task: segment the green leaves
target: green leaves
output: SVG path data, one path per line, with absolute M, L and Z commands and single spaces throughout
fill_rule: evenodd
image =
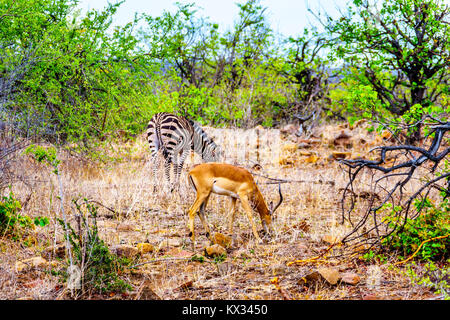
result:
M 6 235 L 10 236 L 13 240 L 20 240 L 23 234 L 28 232 L 29 230 L 33 228 L 33 220 L 28 216 L 20 214 L 21 206 L 20 202 L 15 198 L 13 193 L 11 191 L 8 196 L 4 196 L 0 197 L 0 236 Z M 44 216 L 40 217 L 36 217 L 34 220 L 34 225 L 42 227 L 46 226 L 49 222 L 48 218 Z
M 37 226 L 44 227 L 49 224 L 49 221 L 48 217 L 43 216 L 39 216 L 34 219 L 34 224 Z
M 40 163 L 44 163 L 51 166 L 53 168 L 53 172 L 58 175 L 58 167 L 60 163 L 60 161 L 56 156 L 56 149 L 53 147 L 48 147 L 48 148 L 37 145 L 31 145 L 25 149 L 24 154 L 31 154 L 36 161 Z
M 81 282 L 82 286 L 82 294 L 90 294 L 92 290 L 102 293 L 119 292 L 124 292 L 131 289 L 131 285 L 126 280 L 122 279 L 120 275 L 131 262 L 128 258 L 123 257 L 119 257 L 111 252 L 106 244 L 99 237 L 96 217 L 97 215 L 97 207 L 84 199 L 82 204 L 77 203 L 78 200 L 73 199 L 79 220 L 80 218 L 77 233 L 70 224 L 65 224 L 63 220 L 57 219 L 63 229 L 68 231 L 67 236 L 72 248 L 74 263 L 82 272 L 83 278 Z
M 22 78 L 12 80 L 15 101 L 5 106 L 11 109 L 11 117 L 18 119 L 18 129 L 40 135 L 52 133 L 51 141 L 68 142 L 83 142 L 84 148 L 94 138 L 100 138 L 120 128 L 140 131 L 143 127 L 142 118 L 134 116 L 132 122 L 123 123 L 122 111 L 126 109 L 125 116 L 129 122 L 128 112 L 136 112 L 126 107 L 134 107 L 142 101 L 141 79 L 148 79 L 151 67 L 138 47 L 138 40 L 133 34 L 133 27 L 138 21 L 138 17 L 124 26 L 110 30 L 113 16 L 123 1 L 106 6 L 103 10 L 90 10 L 83 16 L 76 9 L 77 1 L 68 0 L 50 1 L 8 1 L 0 3 L 0 48 L 6 48 L 0 52 L 0 70 L 8 70 L 7 76 L 14 77 L 20 69 Z M 28 68 L 23 69 L 24 62 Z M 143 112 L 142 117 L 148 116 Z
M 399 116 L 404 116 L 404 122 L 409 123 L 413 119 L 419 121 L 429 105 L 443 105 L 439 110 L 433 110 L 444 113 L 444 105 L 439 103 L 440 99 L 447 95 L 446 91 L 449 86 L 449 64 L 450 50 L 448 39 L 450 35 L 450 26 L 445 21 L 448 17 L 448 11 L 443 0 L 429 0 L 425 1 L 409 0 L 381 1 L 381 7 L 377 6 L 370 0 L 355 0 L 351 9 L 338 20 L 329 21 L 326 27 L 331 37 L 336 39 L 335 49 L 331 51 L 331 55 L 336 55 L 344 60 L 348 67 L 344 72 L 346 79 L 356 80 L 356 85 L 369 85 L 375 93 L 380 103 L 390 114 L 379 115 L 382 120 L 392 120 L 392 115 Z M 362 70 L 354 73 L 353 69 Z M 421 105 L 423 109 L 415 107 Z
M 437 260 L 449 258 L 448 253 L 448 249 L 450 245 L 450 238 L 445 236 L 450 234 L 449 205 L 448 199 L 444 199 L 437 205 L 433 204 L 428 198 L 415 200 L 414 205 L 418 212 L 423 212 L 414 219 L 407 219 L 404 224 L 403 228 L 397 231 L 383 240 L 383 243 L 392 249 L 397 250 L 404 256 L 412 255 L 416 250 L 420 250 L 417 255 L 420 260 Z M 399 224 L 398 217 L 394 212 L 389 216 L 384 220 L 389 223 Z
M 135 15 L 134 19 L 123 26 L 112 26 L 113 18 L 124 1 L 107 5 L 103 10 L 91 10 L 84 14 L 78 9 L 76 0 L 45 1 L 41 0 L 20 1 L 4 0 L 0 5 L 0 74 L 11 87 L 6 95 L 9 100 L 1 116 L 15 119 L 19 131 L 48 138 L 51 143 L 66 143 L 88 153 L 121 130 L 129 137 L 142 132 L 149 118 L 157 111 L 171 111 L 192 116 L 199 121 L 216 124 L 225 122 L 234 124 L 259 123 L 269 126 L 311 104 L 330 96 L 333 111 L 338 109 L 353 119 L 366 118 L 397 119 L 409 124 L 428 113 L 441 114 L 448 109 L 449 26 L 441 21 L 445 18 L 440 0 L 427 0 L 425 6 L 418 0 L 383 1 L 380 6 L 371 6 L 371 0 L 357 0 L 341 18 L 326 20 L 328 34 L 320 34 L 315 28 L 305 29 L 302 35 L 285 39 L 275 37 L 267 18 L 267 10 L 260 0 L 250 0 L 238 5 L 239 13 L 232 27 L 221 34 L 218 24 L 206 18 L 195 4 L 178 3 L 175 11 L 166 11 L 160 16 L 154 17 L 147 14 Z M 328 95 L 329 76 L 341 65 L 346 65 L 335 91 Z

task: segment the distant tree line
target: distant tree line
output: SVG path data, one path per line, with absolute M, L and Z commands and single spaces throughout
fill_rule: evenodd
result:
M 347 8 L 341 8 L 342 16 L 334 18 L 311 11 L 326 31 L 320 32 L 313 27 L 298 31 L 298 37 L 276 36 L 268 23 L 267 10 L 258 0 L 251 0 L 239 5 L 239 14 L 233 26 L 225 32 L 219 32 L 219 25 L 203 15 L 194 4 L 177 4 L 177 10 L 155 17 L 145 13 L 136 14 L 133 20 L 122 26 L 111 26 L 114 16 L 123 1 L 82 14 L 75 0 L 35 0 L 25 1 L 5 0 L 0 3 L 0 120 L 22 136 L 37 136 L 58 143 L 71 143 L 82 149 L 118 136 L 133 136 L 143 131 L 148 120 L 156 111 L 170 111 L 187 116 L 204 124 L 247 127 L 259 124 L 269 127 L 288 122 L 315 112 L 324 117 L 336 117 L 350 121 L 367 118 L 395 129 L 417 122 L 428 114 L 445 120 L 449 110 L 449 8 L 443 0 L 401 0 L 385 1 L 356 0 Z M 420 125 L 409 130 L 412 142 L 420 136 Z

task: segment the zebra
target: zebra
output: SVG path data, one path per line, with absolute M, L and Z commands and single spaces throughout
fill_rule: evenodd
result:
M 205 162 L 218 162 L 222 157 L 222 152 L 212 139 L 208 137 L 204 130 L 195 122 L 185 117 L 166 112 L 162 112 L 154 115 L 148 123 L 147 134 L 153 164 L 154 192 L 156 191 L 156 184 L 157 162 L 158 151 L 161 150 L 164 158 L 165 179 L 170 186 L 170 165 L 173 165 L 175 182 L 171 189 L 171 193 L 176 188 L 178 188 L 181 171 L 188 153 L 191 152 L 191 160 L 194 152 L 198 153 Z

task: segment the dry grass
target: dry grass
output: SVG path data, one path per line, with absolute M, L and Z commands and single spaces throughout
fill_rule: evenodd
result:
M 319 283 L 309 288 L 298 283 L 315 265 L 286 265 L 289 261 L 311 258 L 329 245 L 323 241 L 324 236 L 340 238 L 349 230 L 349 226 L 339 224 L 341 217 L 339 204 L 341 192 L 347 181 L 337 162 L 329 158 L 332 150 L 352 151 L 354 155 L 364 154 L 378 139 L 361 128 L 353 129 L 352 136 L 359 141 L 352 150 L 333 144 L 332 135 L 344 128 L 328 126 L 318 129 L 322 139 L 310 149 L 294 150 L 284 147 L 292 142 L 280 135 L 279 130 L 236 130 L 207 128 L 207 130 L 224 149 L 226 154 L 225 162 L 237 164 L 252 169 L 257 162 L 262 168 L 258 173 L 272 177 L 309 181 L 309 183 L 291 183 L 281 185 L 285 200 L 278 210 L 274 224 L 275 234 L 268 244 L 255 244 L 246 216 L 242 213 L 236 217 L 234 228 L 234 241 L 225 261 L 220 263 L 171 260 L 145 264 L 125 275 L 133 285 L 135 294 L 149 283 L 153 292 L 163 299 L 283 299 L 281 294 L 270 281 L 275 276 L 279 276 L 279 285 L 294 299 L 361 299 L 372 295 L 376 298 L 387 299 L 403 298 L 424 299 L 430 293 L 417 291 L 409 286 L 409 280 L 396 270 L 389 269 L 387 265 L 368 265 L 358 260 L 347 261 L 331 260 L 325 264 L 341 271 L 351 271 L 361 276 L 361 282 L 355 286 L 341 284 L 329 286 Z M 136 141 L 112 144 L 110 155 L 122 157 L 123 161 L 104 165 L 99 165 L 65 154 L 60 154 L 65 199 L 64 208 L 70 215 L 75 211 L 70 200 L 85 197 L 99 202 L 116 213 L 100 206 L 98 223 L 101 237 L 110 246 L 122 243 L 133 245 L 148 241 L 158 249 L 141 257 L 141 262 L 175 255 L 178 249 L 189 251 L 186 211 L 196 197 L 186 182 L 186 170 L 182 173 L 180 192 L 175 194 L 166 193 L 162 173 L 159 180 L 159 192 L 152 194 L 153 184 L 147 143 L 142 135 Z M 23 173 L 26 181 L 14 183 L 12 190 L 24 204 L 22 213 L 33 217 L 42 215 L 50 218 L 50 225 L 33 231 L 34 244 L 28 247 L 0 237 L 0 299 L 50 299 L 67 298 L 66 292 L 57 277 L 42 271 L 19 273 L 15 271 L 15 261 L 38 255 L 56 239 L 61 242 L 63 237 L 61 228 L 56 227 L 55 216 L 59 215 L 58 202 L 58 184 L 48 169 L 35 163 L 26 156 L 22 156 L 16 170 Z M 213 194 L 207 207 L 208 221 L 214 232 L 225 232 L 229 200 Z M 277 201 L 277 187 L 261 177 L 255 176 L 266 201 Z M 203 254 L 203 249 L 208 243 L 198 218 L 196 254 Z M 313 183 L 320 180 L 334 180 L 334 184 Z M 185 170 L 192 165 L 188 157 Z M 312 162 L 308 152 L 317 156 Z M 194 162 L 201 161 L 196 154 Z M 134 298 L 132 294 L 121 298 Z M 261 222 L 256 218 L 259 230 Z

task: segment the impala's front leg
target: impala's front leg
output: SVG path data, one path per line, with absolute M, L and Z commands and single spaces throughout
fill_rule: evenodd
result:
M 245 195 L 240 195 L 241 202 L 243 207 L 247 214 L 249 221 L 251 225 L 254 236 L 258 243 L 262 243 L 263 242 L 259 236 L 255 224 L 253 220 L 253 213 L 248 201 L 248 197 Z

